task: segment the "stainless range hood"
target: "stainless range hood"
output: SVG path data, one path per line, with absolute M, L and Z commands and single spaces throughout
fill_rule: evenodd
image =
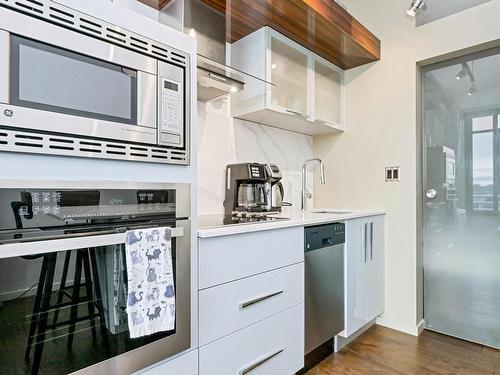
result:
M 231 72 L 231 68 L 218 64 L 211 60 L 201 55 L 198 55 L 198 61 L 197 80 L 198 86 L 197 90 L 198 94 L 198 100 L 206 102 L 218 99 L 227 95 L 241 91 L 244 89 L 244 84 L 243 79 L 237 79 L 234 73 Z
M 197 39 L 198 53 L 198 100 L 206 102 L 218 99 L 244 89 L 245 74 L 226 65 L 226 24 L 225 13 L 209 6 L 198 0 L 178 0 L 169 2 L 160 12 L 160 21 L 183 30 L 187 34 Z

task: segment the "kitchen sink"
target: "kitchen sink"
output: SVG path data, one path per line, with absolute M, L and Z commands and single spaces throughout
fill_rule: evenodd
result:
M 314 210 L 310 211 L 313 213 L 328 214 L 348 214 L 352 212 L 350 211 L 334 210 L 324 209 L 320 209 L 318 210 Z

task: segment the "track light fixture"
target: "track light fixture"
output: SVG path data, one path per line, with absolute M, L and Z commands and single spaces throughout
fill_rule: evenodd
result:
M 468 62 L 465 62 L 461 63 L 461 69 L 457 74 L 455 79 L 460 80 L 466 77 L 468 77 L 470 81 L 471 85 L 467 93 L 468 96 L 472 96 L 473 94 L 477 92 L 477 88 L 476 81 L 474 74 L 474 61 L 472 61 L 470 66 Z M 472 64 L 472 69 L 471 67 Z
M 469 68 L 467 64 L 466 63 L 462 63 L 462 69 L 460 70 L 456 76 L 456 79 L 459 80 L 467 76 L 469 71 Z
M 424 4 L 424 0 L 412 0 L 411 4 L 406 13 L 412 17 L 415 17 L 418 11 L 422 8 Z
M 473 96 L 472 95 L 477 92 L 477 87 L 474 81 L 471 86 L 467 92 L 468 97 L 469 96 Z

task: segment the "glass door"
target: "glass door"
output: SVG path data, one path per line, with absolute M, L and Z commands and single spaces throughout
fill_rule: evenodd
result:
M 316 56 L 314 63 L 314 84 L 315 88 L 314 97 L 315 108 L 314 113 L 315 120 L 324 123 L 342 127 L 341 119 L 342 97 L 342 77 L 340 72 L 331 64 L 321 61 Z
M 498 292 L 500 285 L 500 218 L 499 213 L 500 175 L 500 50 L 496 49 L 424 67 L 423 73 L 423 185 L 424 271 L 424 311 L 426 328 L 500 349 L 500 298 Z
M 270 90 L 270 104 L 279 110 L 298 115 L 306 118 L 309 117 L 309 106 L 308 102 L 309 94 L 309 60 L 307 51 L 290 40 L 271 30 L 270 41 L 270 81 L 275 85 Z

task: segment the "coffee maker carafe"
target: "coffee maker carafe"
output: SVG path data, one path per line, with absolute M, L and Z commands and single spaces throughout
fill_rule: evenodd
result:
M 266 191 L 266 184 L 268 181 L 268 176 L 265 165 L 256 163 L 242 163 L 238 164 L 226 165 L 226 175 L 225 198 L 224 204 L 226 215 L 232 215 L 236 213 L 242 213 L 263 212 L 268 211 L 266 207 L 270 204 L 269 196 Z
M 273 164 L 266 164 L 266 169 L 268 180 L 266 183 L 265 188 L 267 195 L 268 199 L 268 203 L 266 206 L 266 211 L 280 212 L 282 208 L 283 204 L 284 194 L 284 189 L 283 185 L 281 181 L 283 175 L 277 165 Z

